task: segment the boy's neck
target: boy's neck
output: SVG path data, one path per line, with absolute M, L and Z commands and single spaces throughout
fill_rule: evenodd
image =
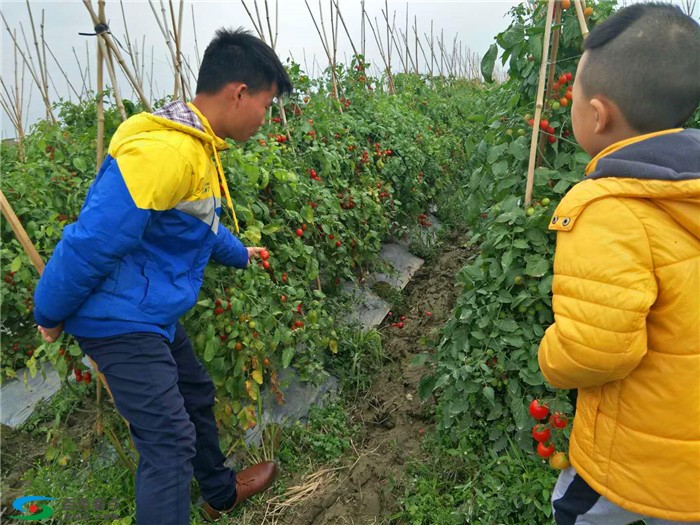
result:
M 615 129 L 611 130 L 602 138 L 598 144 L 595 152 L 588 152 L 593 157 L 612 146 L 620 142 L 640 136 L 645 134 L 632 128 L 624 122 L 624 125 L 618 125 Z

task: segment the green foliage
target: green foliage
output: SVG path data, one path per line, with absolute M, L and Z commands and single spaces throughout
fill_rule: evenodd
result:
M 351 446 L 351 439 L 356 435 L 358 430 L 353 426 L 341 405 L 337 404 L 332 404 L 322 408 L 312 407 L 309 413 L 307 423 L 299 422 L 284 430 L 284 436 L 278 455 L 281 462 L 293 470 L 307 466 L 297 463 L 301 458 L 313 460 L 315 466 L 336 462 L 341 459 Z
M 246 145 L 234 145 L 222 157 L 244 244 L 268 246 L 270 269 L 264 269 L 258 260 L 242 273 L 210 264 L 197 304 L 183 319 L 197 352 L 205 362 L 218 391 L 217 418 L 226 430 L 255 426 L 261 387 L 279 393 L 278 372 L 291 365 L 309 380 L 322 374 L 326 361 L 346 352 L 356 386 L 365 366 L 377 366 L 376 344 L 341 334 L 335 319 L 345 315 L 336 300 L 341 280 L 356 280 L 375 263 L 383 240 L 422 227 L 420 218 L 438 197 L 458 190 L 467 153 L 461 143 L 476 125 L 467 119 L 480 95 L 480 87 L 457 79 L 432 86 L 432 81 L 399 74 L 396 79 L 399 95 L 384 93 L 382 80 L 366 77 L 366 65 L 356 60 L 351 67 L 339 66 L 336 74 L 341 83 L 343 96 L 338 99 L 329 96 L 328 78 L 310 80 L 296 64 L 289 65 L 297 87 L 286 107 L 286 130 L 276 106 L 269 122 Z M 12 145 L 3 145 L 4 172 L 1 186 L 44 259 L 49 257 L 66 225 L 76 220 L 95 171 L 95 100 L 79 104 L 61 103 L 59 124 L 39 123 L 23 143 L 24 161 Z M 35 370 L 41 361 L 49 358 L 63 377 L 81 365 L 77 359 L 81 351 L 69 336 L 52 345 L 39 344 L 32 320 L 32 298 L 36 274 L 7 224 L 2 232 L 2 259 L 9 262 L 0 282 L 3 342 L 10 350 L 1 356 L 6 377 L 23 365 Z M 117 111 L 108 108 L 105 116 L 106 144 L 120 121 Z M 238 430 L 224 437 L 225 447 L 235 442 Z M 224 223 L 232 227 L 231 216 L 223 216 Z M 140 109 L 129 104 L 130 113 Z
M 426 438 L 425 450 L 428 459 L 410 465 L 409 470 L 411 474 L 401 499 L 401 510 L 395 517 L 402 523 L 420 525 L 437 523 L 449 525 L 468 523 L 495 523 L 505 525 L 546 525 L 551 523 L 551 508 L 548 501 L 556 479 L 556 474 L 550 469 L 542 467 L 543 461 L 524 454 L 511 444 L 501 452 L 483 449 L 484 435 L 476 431 L 467 432 L 456 442 L 444 435 L 437 434 Z

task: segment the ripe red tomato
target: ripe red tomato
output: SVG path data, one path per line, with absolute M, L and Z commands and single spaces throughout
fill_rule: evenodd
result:
M 546 459 L 550 457 L 555 452 L 555 448 L 553 444 L 546 445 L 545 443 L 539 441 L 537 448 L 537 452 L 539 456 Z
M 270 265 L 269 261 L 265 260 L 262 263 L 262 265 L 265 270 L 269 270 L 270 266 Z
M 296 230 L 296 234 L 298 237 L 302 237 L 304 232 L 303 231 L 301 228 L 299 228 Z
M 542 420 L 542 419 L 546 418 L 549 413 L 549 407 L 545 404 L 540 404 L 539 400 L 534 399 L 530 404 L 529 409 L 530 415 L 534 418 L 538 420 Z
M 567 426 L 569 421 L 567 417 L 563 414 L 556 412 L 558 413 L 554 413 L 550 419 L 552 426 L 558 429 L 563 429 Z
M 260 256 L 263 261 L 266 261 L 269 257 L 269 253 L 267 250 L 263 250 L 260 252 Z
M 551 431 L 549 427 L 541 424 L 538 424 L 533 427 L 532 431 L 532 435 L 535 441 L 542 443 L 547 442 L 551 436 Z

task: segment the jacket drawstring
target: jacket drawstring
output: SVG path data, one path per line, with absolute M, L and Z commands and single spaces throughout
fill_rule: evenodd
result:
M 215 160 L 219 181 L 224 191 L 227 203 L 232 213 L 234 223 L 237 235 L 239 232 L 239 227 L 236 214 L 233 206 L 223 169 L 218 151 L 215 145 L 214 140 L 212 140 L 212 146 L 214 153 Z

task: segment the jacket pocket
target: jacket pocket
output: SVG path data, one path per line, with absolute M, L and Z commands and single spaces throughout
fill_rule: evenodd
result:
M 190 286 L 187 275 L 175 276 L 168 274 L 149 261 L 144 267 L 143 274 L 147 282 L 144 296 L 139 305 L 139 309 L 148 316 L 148 321 L 155 322 L 159 324 L 170 324 L 174 322 L 192 306 Z

